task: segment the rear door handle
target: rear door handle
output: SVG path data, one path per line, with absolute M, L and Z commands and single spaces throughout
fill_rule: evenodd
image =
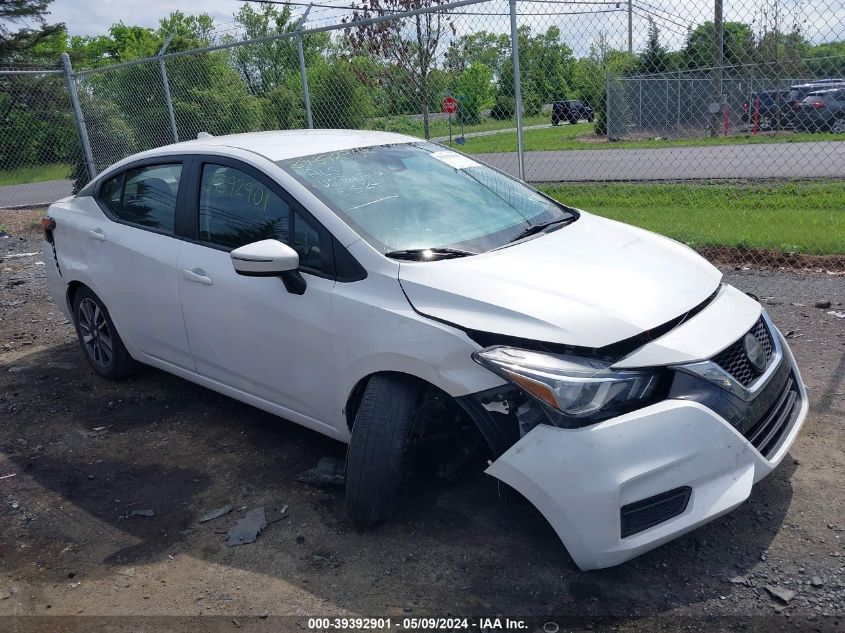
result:
M 106 237 L 102 229 L 91 229 L 88 231 L 90 238 L 100 241 L 105 241 Z
M 205 285 L 213 285 L 213 280 L 204 273 L 206 272 L 201 269 L 183 269 L 183 275 L 187 280 Z

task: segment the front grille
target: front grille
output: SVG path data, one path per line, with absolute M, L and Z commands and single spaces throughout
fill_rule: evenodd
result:
M 762 374 L 751 365 L 743 346 L 743 337 L 711 359 L 737 380 L 742 386 L 747 387 Z M 772 336 L 762 316 L 749 331 L 765 349 L 766 355 L 766 365 L 768 366 L 772 359 L 774 351 L 774 345 Z
M 625 538 L 657 525 L 684 512 L 688 504 L 692 489 L 688 486 L 684 486 L 623 506 L 620 511 L 621 523 L 621 537 Z
M 762 418 L 744 433 L 745 438 L 764 456 L 768 458 L 776 451 L 780 444 L 782 438 L 800 405 L 800 393 L 794 375 L 791 373 L 780 395 Z

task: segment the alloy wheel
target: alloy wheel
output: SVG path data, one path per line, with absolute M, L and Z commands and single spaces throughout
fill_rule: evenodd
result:
M 82 339 L 86 352 L 94 363 L 106 369 L 111 363 L 113 355 L 112 348 L 112 338 L 106 317 L 96 302 L 89 298 L 85 298 L 79 303 L 78 320 Z
M 834 122 L 831 129 L 833 133 L 841 134 L 845 132 L 845 117 L 838 117 Z

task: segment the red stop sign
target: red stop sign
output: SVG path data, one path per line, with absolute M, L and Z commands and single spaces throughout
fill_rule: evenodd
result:
M 451 114 L 456 112 L 458 108 L 458 101 L 453 97 L 449 96 L 444 99 L 442 106 L 444 113 Z

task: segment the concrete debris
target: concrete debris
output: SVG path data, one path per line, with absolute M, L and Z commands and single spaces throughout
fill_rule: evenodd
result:
M 736 585 L 750 586 L 750 582 L 747 577 L 741 576 L 735 576 L 730 579 L 730 583 Z
M 786 604 L 792 600 L 796 596 L 796 592 L 785 588 L 778 585 L 779 586 L 766 585 L 765 588 L 773 597 Z
M 842 311 L 830 310 L 825 313 L 829 315 L 833 316 L 837 318 L 845 318 L 845 312 Z
M 315 468 L 302 472 L 296 477 L 296 481 L 321 487 L 342 486 L 345 482 L 345 461 L 330 457 L 324 457 L 319 460 L 318 464 Z
M 810 582 L 811 585 L 816 588 L 824 586 L 824 582 L 822 578 L 818 576 L 813 576 Z
M 830 309 L 831 307 L 831 303 L 828 299 L 827 301 L 819 301 L 815 303 L 815 307 L 819 309 Z
M 130 516 L 134 516 L 153 517 L 155 512 L 151 509 L 134 509 L 130 511 Z
M 208 522 L 223 516 L 229 513 L 233 510 L 233 505 L 226 505 L 221 507 L 211 510 L 203 515 L 199 518 L 199 522 L 202 523 Z
M 227 545 L 231 547 L 240 545 L 253 543 L 262 530 L 267 527 L 266 515 L 263 506 L 252 510 L 248 511 L 243 519 L 239 519 L 235 525 L 227 533 Z
M 134 567 L 130 567 L 122 570 L 118 570 L 116 573 L 123 576 L 130 577 L 134 577 L 135 575 L 135 569 Z

